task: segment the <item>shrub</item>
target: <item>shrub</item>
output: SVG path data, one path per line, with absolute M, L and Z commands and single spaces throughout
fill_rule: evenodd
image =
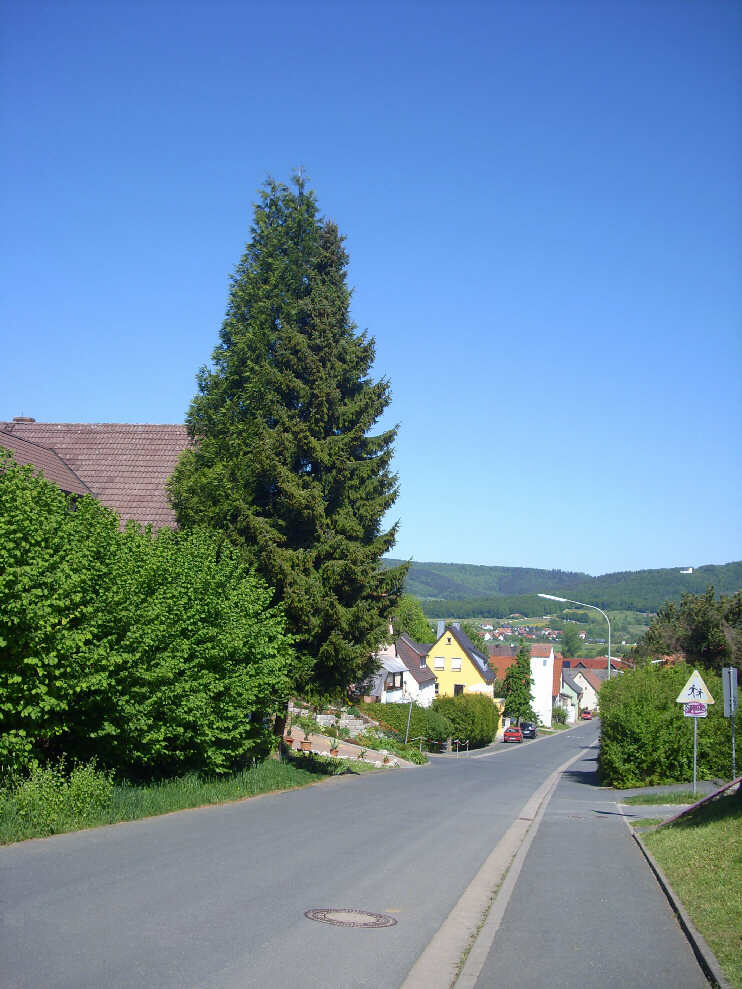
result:
M 567 717 L 567 713 L 565 709 L 557 705 L 552 708 L 552 721 L 558 724 L 566 724 Z
M 693 750 L 693 720 L 683 716 L 682 705 L 675 700 L 694 670 L 685 663 L 658 669 L 652 667 L 625 673 L 602 685 L 600 693 L 601 740 L 599 767 L 602 783 L 620 788 L 686 782 L 692 778 Z M 708 717 L 700 720 L 698 727 L 698 778 L 727 778 L 731 771 L 731 734 L 729 719 L 723 717 L 721 679 L 711 671 L 702 670 L 702 676 L 716 703 L 708 707 Z M 736 733 L 742 731 L 742 711 L 737 710 Z
M 57 487 L 21 468 L 0 449 L 0 649 L 0 764 L 14 771 L 66 755 L 82 763 L 96 756 L 103 766 L 141 777 L 195 770 L 224 773 L 266 749 L 271 743 L 270 716 L 286 701 L 291 650 L 281 613 L 270 606 L 272 592 L 256 579 L 232 547 L 205 531 L 182 532 L 142 530 L 132 523 L 119 532 L 117 516 L 89 496 L 74 505 Z
M 422 707 L 413 703 L 410 721 L 409 738 L 423 739 L 423 749 L 437 748 L 450 736 L 453 729 L 449 720 L 434 709 Z M 376 721 L 383 727 L 396 733 L 400 738 L 404 740 L 410 708 L 409 704 L 362 704 L 363 712 Z
M 493 741 L 499 721 L 499 713 L 491 698 L 482 694 L 463 694 L 456 697 L 437 697 L 433 704 L 434 711 L 445 716 L 452 725 L 452 737 L 457 737 L 463 741 L 468 739 L 470 747 L 476 748 L 486 745 Z
M 64 761 L 60 759 L 58 763 L 44 767 L 34 767 L 27 778 L 15 785 L 5 796 L 6 806 L 13 807 L 22 829 L 38 835 L 49 835 L 86 826 L 97 821 L 100 814 L 111 803 L 114 787 L 111 774 L 98 770 L 93 762 L 85 765 L 75 765 L 68 774 L 65 769 Z

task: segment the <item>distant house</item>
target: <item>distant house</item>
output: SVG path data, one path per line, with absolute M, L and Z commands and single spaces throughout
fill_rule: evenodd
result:
M 19 417 L 10 422 L 0 421 L 0 445 L 10 450 L 19 462 L 30 463 L 49 480 L 73 494 L 90 494 L 117 513 L 122 523 L 129 519 L 158 527 L 176 525 L 175 513 L 169 504 L 165 484 L 174 469 L 180 454 L 190 443 L 186 428 L 183 424 L 45 423 L 26 417 Z
M 573 681 L 582 689 L 581 708 L 596 711 L 599 707 L 599 691 L 602 683 L 601 679 L 594 670 L 582 669 L 576 669 L 570 671 Z
M 533 682 L 533 707 L 541 723 L 546 727 L 551 727 L 552 721 L 554 662 L 554 647 L 550 644 L 535 643 L 530 646 L 531 658 L 531 675 Z
M 437 681 L 435 675 L 428 665 L 427 658 L 431 646 L 427 644 L 416 643 L 404 632 L 395 642 L 396 653 L 398 658 L 405 664 L 408 674 L 405 678 L 406 691 L 413 701 L 423 707 L 429 707 L 435 698 Z
M 495 676 L 488 663 L 487 656 L 477 650 L 456 622 L 452 627 L 443 630 L 434 644 L 429 649 L 427 661 L 437 679 L 437 691 L 440 696 L 455 696 L 466 693 L 481 693 L 493 699 L 494 695 L 493 687 Z
M 583 690 L 581 686 L 575 680 L 574 676 L 567 670 L 563 668 L 559 700 L 560 705 L 564 708 L 567 713 L 567 722 L 573 725 L 576 721 L 578 712 L 582 704 Z

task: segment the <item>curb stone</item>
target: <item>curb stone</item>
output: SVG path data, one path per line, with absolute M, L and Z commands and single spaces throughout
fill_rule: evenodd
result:
M 723 972 L 721 966 L 713 952 L 690 918 L 663 871 L 637 833 L 633 829 L 626 818 L 624 818 L 635 842 L 646 859 L 678 920 L 704 973 L 711 983 L 719 989 L 734 989 Z

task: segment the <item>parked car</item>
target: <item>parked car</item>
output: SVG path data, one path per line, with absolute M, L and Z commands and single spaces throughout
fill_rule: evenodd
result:
M 537 733 L 536 724 L 532 722 L 521 722 L 520 727 L 522 734 L 524 738 L 537 738 Z
M 511 726 L 505 729 L 503 737 L 503 742 L 517 742 L 522 743 L 523 739 L 523 734 L 519 726 Z
M 592 720 L 594 714 L 588 709 L 582 711 L 581 716 L 581 720 Z

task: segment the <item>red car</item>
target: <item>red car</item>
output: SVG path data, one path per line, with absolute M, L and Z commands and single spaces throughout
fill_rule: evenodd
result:
M 588 710 L 583 710 L 581 714 L 581 719 L 584 720 L 592 720 L 593 716 L 592 712 Z
M 503 742 L 523 742 L 523 735 L 519 726 L 511 726 L 505 729 L 503 737 Z

